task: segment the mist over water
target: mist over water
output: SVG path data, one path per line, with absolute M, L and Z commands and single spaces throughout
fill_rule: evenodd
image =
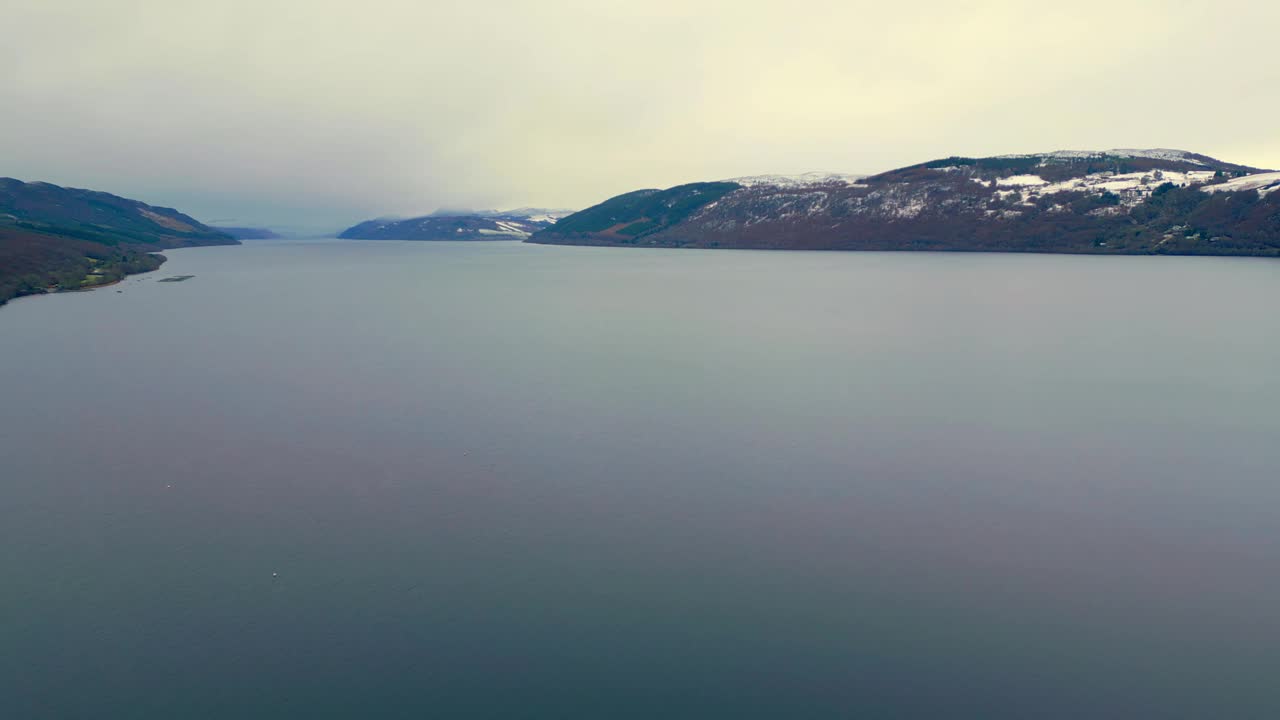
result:
M 1273 671 L 1280 663 L 1280 328 L 1280 262 L 1202 258 L 631 250 L 482 243 L 269 241 L 172 251 L 162 271 L 90 293 L 19 299 L 0 312 L 0 718 L 608 717 L 1271 717 L 1280 709 Z

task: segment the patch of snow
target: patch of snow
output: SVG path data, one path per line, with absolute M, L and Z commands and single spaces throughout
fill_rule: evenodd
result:
M 525 228 L 510 221 L 494 220 L 495 224 L 500 231 L 518 234 L 528 234 L 526 228 Z
M 495 210 L 486 210 L 470 211 L 462 210 L 456 211 L 438 210 L 429 217 L 435 218 L 442 217 L 475 217 L 493 219 L 503 219 L 517 221 L 524 221 L 553 223 L 562 218 L 575 213 L 576 210 L 521 207 L 516 209 L 503 211 Z
M 521 238 L 528 237 L 530 233 L 522 231 L 499 230 L 485 229 L 477 229 L 478 234 L 489 236 L 519 237 Z
M 865 207 L 872 202 L 876 213 L 895 218 L 909 219 L 917 217 L 928 208 L 929 204 L 927 196 L 921 193 L 915 193 L 907 188 L 899 188 L 895 187 L 884 191 L 876 191 L 862 198 L 857 199 L 859 207 Z
M 1270 172 L 1268 173 L 1259 173 L 1231 179 L 1222 183 L 1207 185 L 1201 188 L 1202 191 L 1211 193 L 1220 192 L 1233 192 L 1249 190 L 1257 190 L 1261 196 L 1280 189 L 1280 172 Z
M 997 184 L 1003 187 L 1027 187 L 1048 185 L 1047 181 L 1037 175 L 1016 175 L 998 179 Z
M 1040 157 L 1069 160 L 1099 158 L 1103 157 L 1138 158 L 1154 159 L 1186 163 L 1204 166 L 1205 162 L 1191 157 L 1191 153 L 1182 150 L 1162 148 L 1146 149 L 1120 148 L 1119 149 L 1086 151 L 1076 150 L 1064 150 L 1042 153 L 999 155 L 997 159 L 1020 159 Z
M 542 222 L 553 223 L 562 218 L 575 213 L 575 210 L 565 209 L 557 209 L 535 208 L 524 207 L 495 214 L 518 218 L 522 218 L 534 222 Z
M 1182 162 L 1204 166 L 1204 162 L 1190 157 L 1191 153 L 1182 150 L 1159 148 L 1153 149 L 1114 149 L 1106 151 L 1106 155 L 1134 158 L 1143 158 Z
M 724 181 L 736 183 L 745 187 L 770 186 L 785 188 L 797 188 L 817 185 L 840 184 L 848 186 L 859 186 L 859 181 L 867 176 L 861 175 L 817 172 L 810 172 L 796 175 L 763 175 L 732 178 Z
M 1201 184 L 1213 179 L 1214 171 L 1156 171 L 1117 174 L 1109 172 L 1096 173 L 1055 183 L 1040 185 L 1006 182 L 1031 176 L 1018 176 L 1002 179 L 1000 184 L 1024 187 L 1029 195 L 1028 201 L 1037 196 L 1049 195 L 1064 192 L 1087 192 L 1097 194 L 1109 192 L 1120 196 L 1122 205 L 1129 207 L 1136 205 L 1148 198 L 1158 187 L 1166 183 L 1181 187 Z

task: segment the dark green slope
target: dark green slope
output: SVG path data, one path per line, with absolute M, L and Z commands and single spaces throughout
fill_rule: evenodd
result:
M 541 237 L 555 237 L 569 243 L 578 238 L 588 245 L 592 239 L 605 238 L 620 244 L 634 244 L 644 237 L 680 223 L 700 209 L 741 188 L 736 182 L 707 182 L 682 185 L 665 190 L 645 189 L 624 194 L 559 220 L 551 229 L 533 235 L 535 243 Z

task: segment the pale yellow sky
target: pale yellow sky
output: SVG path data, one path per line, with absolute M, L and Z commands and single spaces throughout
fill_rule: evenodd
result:
M 1203 2 L 848 2 L 507 0 L 491 2 L 271 0 L 8 0 L 0 48 L 0 175 L 95 187 L 190 211 L 201 219 L 337 227 L 380 214 L 424 212 L 437 207 L 584 206 L 632 189 L 760 173 L 810 171 L 873 172 L 943 156 L 1122 147 L 1174 147 L 1264 167 L 1280 167 L 1280 59 L 1275 52 L 1280 3 L 1258 0 Z

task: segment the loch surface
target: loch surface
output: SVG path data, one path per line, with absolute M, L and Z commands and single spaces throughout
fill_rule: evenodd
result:
M 1255 259 L 641 250 L 524 245 L 325 240 L 174 250 L 162 270 L 93 292 L 25 298 L 0 309 L 0 718 L 399 718 L 1280 717 L 1280 262 Z

